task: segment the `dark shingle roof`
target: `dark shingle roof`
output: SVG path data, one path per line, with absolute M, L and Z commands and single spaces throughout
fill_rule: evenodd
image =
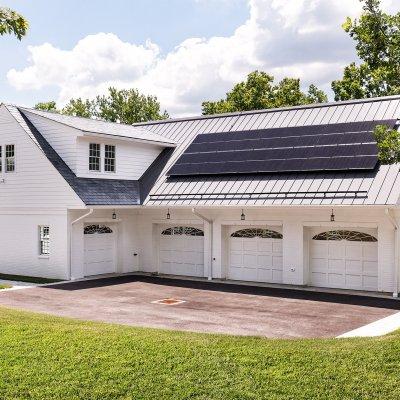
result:
M 141 185 L 140 181 L 136 180 L 120 180 L 77 177 L 64 161 L 40 133 L 23 112 L 19 108 L 19 112 L 34 138 L 36 142 L 52 164 L 76 193 L 86 205 L 141 205 L 140 199 Z M 157 175 L 157 170 L 150 172 L 149 176 Z M 145 190 L 148 194 L 148 189 L 145 184 Z

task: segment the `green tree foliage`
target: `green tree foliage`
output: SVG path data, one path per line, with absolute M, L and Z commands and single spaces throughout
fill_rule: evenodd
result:
M 355 40 L 357 53 L 362 62 L 359 66 L 353 63 L 345 68 L 342 79 L 332 82 L 332 88 L 335 94 L 335 100 L 343 100 L 365 98 L 389 95 L 400 94 L 400 12 L 394 15 L 389 15 L 383 12 L 380 7 L 380 0 L 359 0 L 364 3 L 363 13 L 359 19 L 347 18 L 342 28 Z
M 34 107 L 35 109 L 44 111 L 55 112 L 59 112 L 57 108 L 56 103 L 55 101 L 50 101 L 48 102 L 43 102 L 37 103 Z
M 94 113 L 96 117 L 108 121 L 130 124 L 137 122 L 142 122 L 152 120 L 168 119 L 168 115 L 166 111 L 161 113 L 160 108 L 160 104 L 155 96 L 146 96 L 141 94 L 135 89 L 118 90 L 111 87 L 107 96 L 97 96 L 97 97 L 94 103 Z
M 374 137 L 377 142 L 378 150 L 378 155 L 379 161 L 383 164 L 391 164 L 400 162 L 400 134 L 397 130 L 388 128 L 386 125 L 377 125 L 374 131 Z
M 74 116 L 90 118 L 95 116 L 95 102 L 88 100 L 83 100 L 80 98 L 75 99 L 71 99 L 67 104 L 61 111 L 62 114 Z
M 10 34 L 14 35 L 20 40 L 26 35 L 29 27 L 28 21 L 21 15 L 15 11 L 9 8 L 5 7 L 0 7 L 0 35 Z
M 314 103 L 326 102 L 327 98 L 326 94 L 313 85 L 310 86 L 307 93 L 302 92 L 300 88 L 300 79 L 285 78 L 276 84 L 274 82 L 274 77 L 264 72 L 258 71 L 254 71 L 248 75 L 246 80 L 235 85 L 231 91 L 226 94 L 226 98 L 218 101 L 206 101 L 202 103 L 202 111 L 203 115 L 239 111 L 243 111 L 291 106 Z
M 119 90 L 110 86 L 108 95 L 98 96 L 93 100 L 89 100 L 80 98 L 72 99 L 60 111 L 54 101 L 36 104 L 35 108 L 40 110 L 56 112 L 66 115 L 99 119 L 112 122 L 117 122 L 130 124 L 152 120 L 156 120 L 165 119 L 169 117 L 165 110 L 162 114 L 160 110 L 160 105 L 156 97 L 142 95 L 135 89 Z

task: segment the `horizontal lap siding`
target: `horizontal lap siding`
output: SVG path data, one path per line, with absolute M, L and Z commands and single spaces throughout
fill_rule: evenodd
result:
M 40 208 L 65 208 L 68 206 L 82 206 L 83 204 L 79 198 L 49 161 L 44 154 L 18 123 L 6 108 L 3 105 L 0 109 L 0 141 L 6 144 L 15 144 L 16 154 L 16 172 L 0 174 L 1 178 L 5 179 L 5 183 L 0 183 L 0 209 L 5 208 L 9 208 L 28 207 L 29 209 Z M 18 112 L 15 112 L 15 118 L 19 117 Z

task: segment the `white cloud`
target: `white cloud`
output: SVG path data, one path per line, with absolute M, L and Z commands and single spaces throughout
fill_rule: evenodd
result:
M 280 78 L 284 76 L 300 77 L 305 84 L 315 83 L 328 90 L 330 81 L 338 77 L 343 67 L 355 58 L 354 44 L 342 30 L 341 25 L 347 15 L 358 16 L 362 8 L 359 0 L 347 0 L 345 10 L 342 0 L 249 0 L 249 17 L 230 37 L 189 38 L 181 43 L 172 51 L 164 56 L 160 52 L 158 46 L 149 41 L 142 45 L 123 42 L 116 35 L 102 33 L 88 36 L 79 41 L 72 50 L 61 50 L 48 43 L 29 47 L 30 57 L 29 66 L 19 71 L 13 69 L 8 72 L 8 81 L 17 89 L 40 89 L 52 85 L 59 89 L 59 102 L 64 103 L 71 97 L 91 97 L 105 92 L 108 86 L 127 87 L 137 87 L 145 93 L 157 95 L 162 104 L 173 116 L 198 113 L 202 100 L 222 98 L 234 83 L 242 79 L 254 69 L 262 69 Z M 393 12 L 394 0 L 385 0 L 385 7 Z

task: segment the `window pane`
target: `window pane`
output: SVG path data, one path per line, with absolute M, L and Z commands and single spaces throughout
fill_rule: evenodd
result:
M 39 252 L 40 250 L 40 255 L 49 255 L 50 253 L 49 249 L 50 243 L 50 236 L 49 227 L 47 226 L 40 226 L 39 229 L 40 243 L 40 247 Z
M 94 143 L 90 143 L 89 146 L 89 170 L 92 171 L 100 171 L 100 144 Z
M 115 172 L 115 146 L 113 145 L 105 145 L 105 151 L 104 170 L 107 172 Z
M 5 165 L 6 171 L 7 172 L 14 172 L 15 170 L 15 146 L 13 145 L 6 145 L 5 150 L 5 161 L 6 167 Z

